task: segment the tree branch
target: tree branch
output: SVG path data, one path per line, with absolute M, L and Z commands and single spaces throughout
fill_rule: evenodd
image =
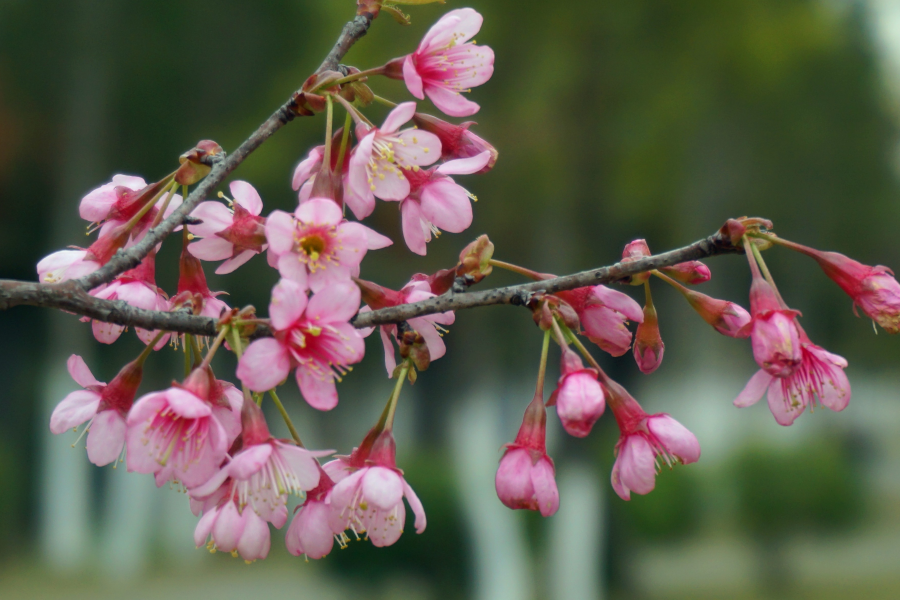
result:
M 448 311 L 500 304 L 524 305 L 537 292 L 553 293 L 593 285 L 621 281 L 639 273 L 702 258 L 741 251 L 717 233 L 683 248 L 626 263 L 622 263 L 547 280 L 475 292 L 452 292 L 420 302 L 359 314 L 352 323 L 357 328 L 401 322 L 419 316 Z M 0 279 L 0 311 L 19 305 L 27 305 L 59 309 L 105 322 L 148 329 L 209 336 L 216 335 L 216 319 L 192 315 L 186 312 L 164 312 L 143 310 L 129 305 L 122 301 L 110 301 L 92 297 L 76 280 L 53 285 Z M 258 327 L 255 337 L 272 335 L 266 327 Z

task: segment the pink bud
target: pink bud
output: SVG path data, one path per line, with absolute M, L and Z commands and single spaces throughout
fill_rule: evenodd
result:
M 623 251 L 622 259 L 622 263 L 632 262 L 651 255 L 648 245 L 644 239 L 637 239 L 626 245 Z M 632 276 L 630 281 L 631 285 L 640 285 L 649 280 L 650 276 L 649 271 Z
M 644 319 L 637 327 L 633 351 L 636 362 L 642 373 L 649 374 L 655 371 L 661 363 L 665 347 L 660 335 L 658 323 L 658 315 L 648 295 L 648 301 L 643 311 Z
M 673 278 L 685 284 L 694 285 L 709 281 L 711 277 L 711 273 L 708 267 L 700 261 L 691 261 L 682 263 L 669 267 L 664 267 L 660 270 Z
M 549 404 L 555 403 L 557 412 L 564 428 L 570 435 L 577 437 L 586 437 L 605 409 L 605 400 L 603 391 L 597 379 L 597 372 L 592 369 L 585 369 L 580 359 L 573 351 L 565 349 L 562 356 L 561 373 L 556 390 Z

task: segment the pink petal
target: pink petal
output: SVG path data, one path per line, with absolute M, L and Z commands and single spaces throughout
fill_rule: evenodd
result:
M 375 547 L 386 547 L 396 543 L 402 533 L 405 522 L 406 512 L 402 503 L 398 506 L 393 507 L 389 510 L 377 510 L 371 511 L 363 517 L 367 537 Z
M 236 372 L 237 377 L 250 389 L 257 392 L 264 392 L 274 388 L 288 377 L 291 365 L 288 351 L 276 340 L 272 338 L 264 338 L 253 341 L 248 347 L 239 361 Z
M 328 466 L 338 462 L 342 466 L 342 462 L 338 460 L 327 463 L 323 468 L 330 477 L 337 482 L 331 493 L 330 501 L 332 506 L 336 512 L 340 512 L 344 509 L 349 506 L 355 495 L 362 479 L 369 469 L 369 467 L 363 468 L 346 476 L 342 479 L 335 478 L 337 474 L 336 469 Z
M 438 109 L 450 116 L 459 117 L 471 116 L 478 112 L 481 108 L 478 104 L 467 99 L 459 92 L 453 91 L 441 86 L 429 85 L 426 82 L 425 93 Z
M 199 521 L 195 529 L 194 538 L 195 546 L 198 548 L 206 544 L 207 539 L 212 529 L 220 509 L 219 508 L 215 508 L 205 512 L 203 516 Z
M 101 399 L 99 393 L 89 390 L 77 390 L 67 395 L 57 406 L 52 413 L 50 421 L 50 431 L 55 434 L 60 434 L 85 422 L 95 416 Z
M 319 146 L 313 148 L 305 159 L 299 163 L 295 169 L 292 181 L 292 189 L 296 190 L 300 189 L 301 185 L 309 179 L 321 166 L 324 155 L 324 146 Z
M 316 559 L 322 558 L 332 550 L 334 538 L 334 533 L 329 525 L 329 517 L 330 507 L 323 502 L 307 501 L 294 518 L 286 534 L 285 539 L 288 551 L 295 556 L 306 554 L 309 558 Z
M 446 175 L 461 174 L 472 174 L 477 173 L 487 166 L 492 157 L 491 152 L 487 150 L 477 155 L 472 157 L 452 160 L 445 162 L 436 169 L 436 172 Z
M 259 216 L 263 208 L 263 203 L 256 189 L 250 184 L 245 181 L 235 180 L 230 183 L 229 187 L 236 203 L 245 209 L 254 216 Z
M 366 253 L 369 248 L 370 242 L 370 233 L 388 241 L 388 245 L 390 245 L 390 240 L 378 234 L 364 226 L 358 223 L 352 222 L 345 222 L 340 225 L 337 230 L 338 241 L 339 247 L 335 249 L 335 255 L 341 265 L 349 268 L 360 264 Z M 326 270 L 331 269 L 330 265 Z
M 166 398 L 168 402 L 168 409 L 185 419 L 193 419 L 210 416 L 212 412 L 211 406 L 189 391 L 174 387 L 166 391 Z
M 373 178 L 372 186 L 374 186 L 373 195 L 383 200 L 392 201 L 398 201 L 407 197 L 410 191 L 410 185 L 408 181 L 399 169 L 393 168 L 389 170 L 383 168 L 379 170 L 379 174 Z M 383 164 L 387 161 L 381 161 Z
M 385 354 L 385 366 L 387 371 L 388 377 L 391 377 L 396 367 L 396 360 L 394 348 L 391 339 L 391 335 L 387 332 L 385 327 L 379 327 Z
M 848 405 L 851 398 L 851 390 L 849 381 L 844 371 L 839 368 L 832 368 L 828 377 L 822 386 L 822 394 L 820 394 L 819 400 L 823 406 L 837 412 L 844 410 Z
M 446 353 L 446 347 L 440 334 L 438 333 L 433 324 L 429 323 L 425 318 L 413 318 L 408 320 L 409 324 L 423 337 L 429 352 L 431 362 L 440 358 Z
M 662 443 L 669 453 L 677 457 L 685 464 L 693 463 L 698 461 L 701 453 L 699 443 L 695 435 L 680 423 L 668 415 L 663 414 L 650 417 L 647 422 L 647 427 Z
M 655 454 L 648 441 L 640 435 L 630 435 L 626 440 L 616 461 L 619 475 L 622 484 L 630 490 L 640 494 L 646 494 L 654 489 L 656 472 L 655 467 Z
M 344 197 L 345 202 L 359 220 L 366 218 L 373 212 L 375 205 L 374 193 L 368 180 L 368 163 L 371 157 L 374 139 L 377 132 L 373 131 L 362 138 L 349 161 L 349 167 Z
M 282 279 L 273 287 L 271 299 L 269 306 L 269 314 L 273 327 L 277 330 L 286 330 L 303 316 L 308 304 L 305 288 L 296 282 L 288 279 Z M 354 287 L 357 291 L 357 296 L 359 295 L 358 288 Z
M 435 134 L 419 129 L 407 129 L 397 135 L 403 142 L 403 144 L 394 146 L 395 155 L 400 164 L 425 166 L 430 165 L 439 160 L 442 146 L 440 140 Z M 392 199 L 399 200 L 404 198 L 406 194 Z
M 325 411 L 333 409 L 338 404 L 338 396 L 334 380 L 329 376 L 313 372 L 308 368 L 302 365 L 297 368 L 296 375 L 298 385 L 305 400 L 315 409 Z
M 67 368 L 69 373 L 73 380 L 84 388 L 92 386 L 105 385 L 105 384 L 96 380 L 88 367 L 82 357 L 72 354 L 67 361 Z
M 318 463 L 315 457 L 316 455 L 321 456 L 333 453 L 333 451 L 329 451 L 312 453 L 302 448 L 295 446 L 278 442 L 278 451 L 283 459 L 289 466 L 297 478 L 299 487 L 306 491 L 312 490 L 318 485 L 320 476 Z
M 748 407 L 756 403 L 765 393 L 770 384 L 775 378 L 764 370 L 760 370 L 752 376 L 745 387 L 733 402 L 734 406 L 741 408 Z
M 386 134 L 390 134 L 396 132 L 400 127 L 411 119 L 415 113 L 416 107 L 416 103 L 411 101 L 409 102 L 401 103 L 391 110 L 380 129 L 380 131 Z
M 87 452 L 90 462 L 98 466 L 104 466 L 116 461 L 121 454 L 125 443 L 126 425 L 125 419 L 115 410 L 105 410 L 98 413 L 91 424 L 86 443 Z
M 233 213 L 226 206 L 219 202 L 213 201 L 206 201 L 201 203 L 191 212 L 191 216 L 203 221 L 202 223 L 188 226 L 190 233 L 203 238 L 210 237 L 230 227 L 233 223 Z
M 415 523 L 416 533 L 419 534 L 423 533 L 426 527 L 427 523 L 425 512 L 422 503 L 409 484 L 404 479 L 403 486 L 404 494 L 415 516 Z
M 260 471 L 266 464 L 273 451 L 272 445 L 268 443 L 264 443 L 251 446 L 237 453 L 231 461 L 225 468 L 230 476 L 236 479 L 243 480 L 249 479 L 253 475 Z
M 337 225 L 343 218 L 342 212 L 339 206 L 332 200 L 325 198 L 313 197 L 298 207 L 294 214 L 297 219 L 303 223 L 310 224 Z
M 310 277 L 306 265 L 299 260 L 299 255 L 292 252 L 288 252 L 278 257 L 276 266 L 282 278 L 293 281 L 298 284 L 301 288 L 306 289 L 310 288 Z
M 407 55 L 403 63 L 402 72 L 404 81 L 408 89 L 413 96 L 419 99 L 424 99 L 423 85 L 423 81 L 418 72 L 412 55 Z
M 363 358 L 365 351 L 365 344 L 363 339 L 351 324 L 345 322 L 341 323 L 331 323 L 319 338 L 319 350 L 321 354 L 326 355 L 331 362 L 347 365 L 359 363 Z
M 430 240 L 430 235 L 426 234 L 425 230 L 422 223 L 423 219 L 420 206 L 418 202 L 412 199 L 401 202 L 401 208 L 402 228 L 405 242 L 410 250 L 415 253 L 423 256 L 427 253 L 426 242 Z
M 279 210 L 274 210 L 267 218 L 265 228 L 265 232 L 270 250 L 276 254 L 281 255 L 291 251 L 294 244 L 295 225 L 292 216 L 286 212 Z
M 225 261 L 216 268 L 215 273 L 221 275 L 231 273 L 251 259 L 256 253 L 254 250 L 244 250 L 236 256 Z
M 785 396 L 784 390 L 780 379 L 776 379 L 769 387 L 767 397 L 768 405 L 777 423 L 783 426 L 790 426 L 800 416 L 806 407 L 805 403 L 800 399 L 796 399 Z
M 361 294 L 359 288 L 353 283 L 340 283 L 331 285 L 314 294 L 310 300 L 306 313 L 306 318 L 313 324 L 319 324 L 347 322 L 358 312 L 361 300 Z
M 370 228 L 357 223 L 348 224 L 363 229 L 366 237 L 367 250 L 375 250 L 387 247 L 393 244 L 393 241 L 389 238 L 377 232 Z
M 433 48 L 447 46 L 452 40 L 459 44 L 464 43 L 477 34 L 483 24 L 483 18 L 478 12 L 471 8 L 460 8 L 448 12 L 436 23 L 430 28 L 420 44 L 420 48 Z
M 553 467 L 549 460 L 542 458 L 535 464 L 531 470 L 531 479 L 539 509 L 543 517 L 549 517 L 556 513 L 559 507 L 559 494 L 555 479 L 555 475 Z
M 219 514 L 212 528 L 212 536 L 218 550 L 224 552 L 230 552 L 236 549 L 244 529 L 245 525 L 245 521 L 240 515 L 234 502 L 228 502 L 219 510 Z M 246 507 L 246 510 L 252 510 Z
M 395 471 L 386 468 L 376 466 L 369 469 L 363 479 L 361 484 L 362 496 L 374 506 L 383 510 L 389 510 L 402 501 L 403 493 L 403 480 Z
M 495 478 L 496 491 L 500 500 L 507 506 L 511 508 L 522 508 L 522 501 L 527 502 L 534 494 L 534 489 L 531 477 L 532 462 L 531 457 L 527 450 L 520 448 L 507 450 L 505 455 L 501 458 Z
M 211 236 L 192 243 L 188 247 L 189 252 L 197 258 L 208 261 L 216 261 L 226 259 L 231 257 L 234 251 L 234 247 L 232 243 L 218 236 Z
M 421 211 L 426 218 L 439 228 L 454 233 L 461 233 L 471 225 L 473 218 L 472 207 L 466 190 L 448 178 L 442 178 L 424 186 L 421 192 Z
M 267 523 L 248 507 L 246 507 L 242 516 L 245 522 L 244 529 L 237 545 L 237 550 L 240 556 L 245 560 L 260 560 L 266 558 L 270 549 L 270 533 Z
M 643 323 L 643 310 L 641 306 L 628 295 L 601 285 L 592 287 L 592 296 L 605 306 L 622 314 L 629 320 L 639 323 Z

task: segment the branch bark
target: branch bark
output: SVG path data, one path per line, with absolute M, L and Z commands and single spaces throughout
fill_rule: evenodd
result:
M 401 322 L 415 317 L 449 311 L 501 304 L 525 305 L 535 292 L 551 293 L 624 280 L 631 276 L 650 270 L 717 255 L 741 252 L 718 233 L 685 247 L 632 262 L 616 264 L 557 278 L 481 291 L 457 293 L 452 292 L 420 302 L 359 314 L 352 322 L 356 329 Z M 216 320 L 208 317 L 195 316 L 184 312 L 169 313 L 139 309 L 123 302 L 98 299 L 92 296 L 76 281 L 53 284 L 0 280 L 0 311 L 19 305 L 27 305 L 54 308 L 98 320 L 128 326 L 135 326 L 150 330 L 158 329 L 172 332 L 211 336 L 216 334 Z M 268 329 L 259 327 L 256 337 L 272 335 Z

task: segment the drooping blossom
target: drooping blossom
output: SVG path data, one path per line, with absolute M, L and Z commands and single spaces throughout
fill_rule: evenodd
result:
M 392 241 L 359 223 L 344 220 L 341 210 L 335 202 L 325 198 L 313 198 L 298 207 L 293 216 L 283 211 L 275 210 L 267 219 L 265 231 L 271 253 L 277 257 L 278 270 L 282 277 L 290 279 L 315 292 L 330 284 L 349 282 L 351 277 L 359 274 L 359 266 L 370 246 L 387 247 Z
M 396 542 L 403 531 L 406 515 L 403 499 L 405 497 L 415 516 L 415 529 L 420 535 L 425 529 L 427 523 L 423 505 L 396 465 L 396 447 L 390 428 L 377 433 L 374 428 L 359 447 L 354 449 L 350 456 L 337 459 L 324 465 L 324 470 L 335 483 L 330 498 L 333 521 L 330 526 L 341 531 L 351 529 L 357 534 L 365 532 L 368 539 L 377 547 L 389 546 Z
M 428 31 L 416 51 L 404 58 L 402 70 L 403 78 L 409 90 L 415 97 L 423 100 L 426 94 L 438 109 L 451 116 L 460 117 L 475 114 L 480 108 L 478 104 L 464 98 L 461 94 L 488 81 L 493 73 L 494 53 L 490 47 L 476 45 L 468 41 L 481 29 L 483 17 L 471 7 L 449 11 Z
M 155 474 L 156 486 L 162 486 L 167 480 L 180 482 L 187 488 L 193 488 L 206 482 L 217 472 L 228 448 L 240 432 L 240 412 L 243 401 L 240 391 L 225 382 L 216 380 L 210 368 L 201 366 L 193 371 L 181 384 L 174 383 L 168 390 L 146 394 L 136 401 L 127 418 L 126 442 L 127 446 L 126 463 L 129 471 Z
M 362 298 L 369 310 L 373 310 L 421 301 L 434 297 L 429 280 L 415 277 L 399 291 L 392 290 L 364 280 L 356 281 L 362 293 Z M 428 353 L 428 363 L 440 358 L 447 352 L 442 337 L 443 325 L 452 325 L 456 319 L 453 310 L 444 312 L 407 319 L 408 326 L 420 337 Z M 399 342 L 397 324 L 382 325 L 379 329 L 385 352 L 385 365 L 389 378 L 397 366 L 393 341 Z M 365 338 L 372 333 L 373 328 L 359 330 Z
M 217 319 L 221 316 L 223 312 L 229 309 L 228 305 L 216 297 L 226 292 L 210 292 L 200 259 L 191 254 L 186 245 L 182 250 L 179 265 L 179 278 L 177 288 L 178 295 L 171 300 L 174 305 L 187 300 L 200 305 L 194 307 L 195 314 Z
M 324 159 L 325 145 L 312 148 L 307 156 L 295 168 L 292 178 L 292 188 L 298 192 L 299 204 L 303 204 L 313 196 L 313 192 L 318 174 L 322 171 Z M 325 196 L 337 202 L 339 206 L 343 206 L 343 188 L 346 184 L 347 177 L 349 170 L 349 162 L 354 150 L 346 147 L 340 170 L 337 165 L 340 152 L 343 128 L 339 128 L 333 135 L 331 149 L 331 159 L 329 167 L 333 180 L 334 186 L 329 189 L 317 189 L 317 197 Z M 361 130 L 363 137 L 369 130 Z
M 194 513 L 199 515 L 201 510 L 203 514 L 194 531 L 194 542 L 198 548 L 204 544 L 212 551 L 231 552 L 249 562 L 266 558 L 270 550 L 271 540 L 268 524 L 254 510 L 240 507 L 235 490 L 235 482 L 229 478 L 217 491 L 215 495 L 198 503 L 192 500 L 192 506 L 199 504 L 200 508 Z
M 751 314 L 751 322 L 739 332 L 741 336 L 749 332 L 755 361 L 764 370 L 775 377 L 787 377 L 800 365 L 802 359 L 799 328 L 795 318 L 800 312 L 785 308 L 781 305 L 777 293 L 767 281 L 756 271 L 753 276 L 750 294 Z
M 116 188 L 123 188 L 133 192 L 143 190 L 147 185 L 144 179 L 140 177 L 121 174 L 115 174 L 111 181 L 96 188 L 84 196 L 80 202 L 79 213 L 82 219 L 94 223 L 100 224 L 112 216 L 125 216 L 130 210 L 125 205 L 131 194 L 117 193 Z M 138 211 L 135 210 L 132 215 Z
M 470 128 L 477 123 L 471 121 L 458 124 L 453 124 L 427 114 L 416 112 L 413 117 L 413 123 L 420 129 L 435 134 L 441 142 L 441 159 L 447 161 L 455 159 L 472 158 L 481 154 L 486 151 L 490 153 L 490 158 L 488 162 L 478 173 L 486 173 L 493 168 L 499 155 L 496 148 L 479 136 L 471 132 Z
M 231 210 L 219 202 L 211 201 L 201 202 L 190 216 L 200 219 L 202 223 L 189 226 L 189 231 L 195 236 L 202 238 L 188 246 L 189 251 L 199 259 L 209 261 L 224 260 L 215 271 L 218 275 L 230 273 L 266 249 L 265 226 L 265 219 L 259 216 L 264 205 L 257 191 L 246 181 L 232 181 L 229 187 L 234 198 Z
M 127 225 L 132 240 L 138 241 L 154 222 L 167 217 L 182 203 L 182 197 L 168 189 L 172 182 L 171 176 L 157 182 L 147 185 L 142 178 L 122 175 L 116 175 L 111 182 L 92 191 L 82 199 L 79 209 L 81 217 L 100 226 L 100 236 L 106 234 L 118 227 Z M 134 223 L 130 223 L 139 213 L 143 213 Z M 165 204 L 163 216 L 158 214 Z
M 155 251 L 151 251 L 137 267 L 121 274 L 108 285 L 100 289 L 91 291 L 91 295 L 104 300 L 120 300 L 138 308 L 165 312 L 169 310 L 169 301 L 164 292 L 155 284 Z M 122 325 L 93 320 L 92 329 L 95 339 L 101 343 L 112 344 L 118 339 L 124 329 Z M 151 344 L 158 332 L 135 327 L 135 332 L 142 343 Z M 166 333 L 155 345 L 155 350 L 164 347 L 170 336 Z
M 631 348 L 632 335 L 626 325 L 629 320 L 641 323 L 645 317 L 639 304 L 625 294 L 601 285 L 555 293 L 576 311 L 582 327 L 590 340 L 613 356 L 621 356 Z
M 654 372 L 662 362 L 665 346 L 660 334 L 657 311 L 652 301 L 648 285 L 646 302 L 643 312 L 643 321 L 638 325 L 635 335 L 633 354 L 636 362 L 642 373 L 649 374 Z
M 125 443 L 126 415 L 131 407 L 142 378 L 143 358 L 133 361 L 124 366 L 112 381 L 108 384 L 97 381 L 82 358 L 73 354 L 68 358 L 67 365 L 69 373 L 76 382 L 85 389 L 68 394 L 53 411 L 50 421 L 50 430 L 57 435 L 87 422 L 88 435 L 86 445 L 89 460 L 99 467 L 115 462 L 121 454 Z
M 545 518 L 556 513 L 559 507 L 559 494 L 555 479 L 555 469 L 552 459 L 546 454 L 546 411 L 544 407 L 541 389 L 527 407 L 515 442 L 505 445 L 506 451 L 500 460 L 495 479 L 495 486 L 497 494 L 502 503 L 512 509 L 525 509 L 540 512 Z
M 363 219 L 371 214 L 375 205 L 375 198 L 400 201 L 409 196 L 410 184 L 404 174 L 404 170 L 414 170 L 429 165 L 439 160 L 441 153 L 440 139 L 430 132 L 414 129 L 398 130 L 401 126 L 410 120 L 415 112 L 415 102 L 407 102 L 400 104 L 390 112 L 381 128 L 373 128 L 362 136 L 350 159 L 346 185 L 344 192 L 344 201 L 358 219 Z
M 277 528 L 281 528 L 288 520 L 287 503 L 289 495 L 301 495 L 317 486 L 319 479 L 319 467 L 315 457 L 330 455 L 333 451 L 311 452 L 292 443 L 276 439 L 271 436 L 260 408 L 250 400 L 242 403 L 242 448 L 204 483 L 188 490 L 194 499 L 208 499 L 215 496 L 226 482 L 230 481 L 229 491 L 233 496 L 239 513 L 250 509 L 265 521 L 270 522 Z
M 319 483 L 314 489 L 307 492 L 305 501 L 295 514 L 285 534 L 285 541 L 288 551 L 295 556 L 304 555 L 309 558 L 318 559 L 328 555 L 332 549 L 335 539 L 338 539 L 342 546 L 346 546 L 345 521 L 333 509 L 331 496 L 335 483 L 325 471 L 320 470 Z M 344 472 L 341 461 L 334 461 L 336 467 L 335 471 Z
M 283 279 L 273 288 L 269 311 L 274 337 L 255 340 L 248 347 L 238 363 L 237 377 L 252 390 L 262 392 L 272 389 L 284 380 L 293 368 L 301 392 L 308 403 L 319 410 L 331 410 L 338 402 L 335 380 L 339 380 L 346 367 L 362 360 L 365 348 L 363 339 L 349 321 L 357 312 L 360 302 L 359 288 L 348 282 L 328 285 L 308 299 L 304 287 L 289 279 Z
M 611 476 L 612 487 L 623 500 L 629 500 L 631 492 L 646 494 L 654 489 L 656 476 L 661 461 L 671 467 L 674 463 L 691 464 L 700 458 L 700 446 L 694 434 L 666 413 L 648 415 L 627 391 L 614 381 L 606 379 L 604 383 L 609 405 L 613 412 L 620 430 L 620 438 L 616 446 L 616 459 Z
M 598 374 L 595 369 L 585 368 L 579 356 L 567 347 L 564 347 L 561 358 L 560 376 L 556 389 L 547 405 L 550 406 L 555 404 L 557 413 L 566 432 L 575 437 L 586 437 L 605 409 L 605 399 L 603 390 L 598 381 Z
M 460 233 L 470 226 L 473 218 L 472 207 L 470 201 L 474 196 L 461 186 L 455 183 L 449 175 L 458 174 L 471 174 L 481 171 L 491 159 L 490 153 L 486 151 L 476 157 L 448 161 L 434 168 L 403 171 L 410 184 L 410 194 L 400 202 L 404 238 L 410 250 L 421 255 L 426 255 L 426 243 L 431 240 L 432 234 L 439 235 L 441 229 L 454 233 Z
M 86 249 L 79 249 L 63 250 L 52 253 L 39 261 L 37 265 L 37 272 L 40 283 L 61 283 L 68 280 L 82 277 L 99 269 L 109 261 L 116 252 L 128 243 L 130 236 L 130 230 L 124 226 L 119 226 L 107 232 L 101 232 L 97 240 Z
M 711 278 L 711 273 L 708 267 L 703 263 L 699 261 L 689 261 L 674 265 L 670 267 L 663 267 L 660 270 L 680 282 L 691 285 L 695 285 L 709 281 Z
M 779 425 L 790 426 L 809 405 L 811 411 L 817 402 L 829 409 L 838 412 L 846 408 L 851 398 L 851 391 L 849 381 L 843 369 L 849 365 L 844 358 L 831 353 L 812 343 L 801 328 L 800 337 L 801 363 L 793 372 L 784 377 L 777 377 L 762 369 L 751 378 L 744 389 L 734 401 L 734 405 L 741 408 L 753 405 L 766 393 L 769 407 Z
M 895 278 L 892 270 L 884 266 L 874 266 L 865 265 L 837 252 L 821 251 L 781 239 L 779 243 L 809 256 L 816 260 L 827 276 L 833 280 L 853 300 L 854 310 L 858 307 L 869 317 L 888 332 L 894 334 L 900 332 L 900 285 Z
M 690 305 L 703 319 L 720 333 L 729 337 L 745 337 L 750 334 L 747 326 L 751 321 L 751 316 L 744 308 L 737 304 L 732 302 L 714 298 L 687 288 L 671 278 L 666 280 L 681 292 Z

